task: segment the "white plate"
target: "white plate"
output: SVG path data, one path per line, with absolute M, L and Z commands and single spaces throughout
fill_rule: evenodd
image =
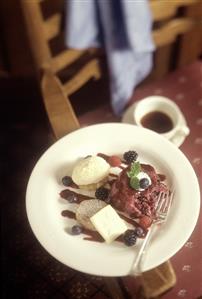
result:
M 122 122 L 125 123 L 131 124 L 135 125 L 134 120 L 133 113 L 138 102 L 136 102 L 128 108 L 124 113 L 122 118 Z M 176 135 L 172 137 L 173 138 L 169 140 L 178 147 L 180 147 L 183 143 L 185 139 L 188 136 L 186 136 L 182 134 L 176 134 Z M 186 126 L 187 124 L 184 116 L 181 112 L 181 125 L 182 125 Z
M 110 123 L 90 126 L 78 130 L 62 138 L 49 148 L 38 161 L 29 179 L 26 196 L 26 206 L 28 218 L 33 231 L 39 241 L 49 253 L 61 262 L 68 266 L 80 271 L 95 275 L 106 276 L 123 276 L 128 275 L 139 246 L 133 247 L 127 247 L 119 242 L 115 242 L 110 245 L 103 243 L 86 241 L 82 239 L 82 235 L 72 237 L 67 231 L 75 221 L 61 216 L 61 212 L 72 205 L 60 198 L 59 193 L 64 188 L 60 183 L 63 174 L 71 174 L 72 168 L 76 160 L 80 157 L 100 152 L 108 154 L 117 154 L 122 155 L 126 150 L 135 149 L 139 154 L 139 161 L 151 163 L 161 173 L 166 174 L 168 184 L 174 186 L 175 190 L 174 200 L 169 218 L 164 227 L 153 240 L 144 264 L 144 271 L 157 266 L 171 257 L 180 249 L 190 236 L 195 226 L 199 213 L 200 201 L 199 188 L 196 176 L 189 162 L 179 149 L 166 139 L 147 129 L 143 129 L 133 125 L 117 123 Z

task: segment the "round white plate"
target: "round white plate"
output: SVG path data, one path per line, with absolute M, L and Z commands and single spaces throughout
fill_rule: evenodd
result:
M 125 123 L 131 124 L 135 125 L 133 114 L 133 113 L 138 102 L 136 102 L 128 108 L 124 113 L 122 118 L 122 122 Z M 186 136 L 182 134 L 177 134 L 169 140 L 178 147 L 180 147 L 183 143 L 185 139 L 188 136 Z M 181 123 L 182 127 L 183 125 L 186 126 L 187 124 L 184 116 L 181 112 Z
M 60 198 L 59 193 L 64 188 L 60 183 L 63 175 L 71 174 L 72 168 L 76 160 L 81 157 L 100 152 L 108 154 L 117 154 L 122 155 L 125 151 L 133 149 L 139 153 L 139 161 L 149 163 L 155 167 L 157 171 L 166 175 L 168 184 L 176 190 L 169 218 L 163 227 L 153 239 L 144 264 L 144 271 L 157 266 L 167 260 L 177 252 L 187 240 L 193 231 L 198 217 L 200 204 L 199 188 L 196 176 L 189 162 L 179 149 L 170 142 L 152 131 L 128 124 L 113 123 L 89 126 L 78 130 L 62 138 L 49 148 L 38 161 L 29 179 L 26 196 L 26 208 L 29 221 L 33 231 L 39 241 L 49 253 L 62 263 L 77 270 L 98 276 L 123 276 L 128 275 L 141 241 L 134 247 L 127 247 L 117 241 L 109 245 L 101 243 L 83 240 L 83 235 L 73 236 L 67 233 L 75 221 L 61 216 L 61 211 L 73 207 L 66 201 Z

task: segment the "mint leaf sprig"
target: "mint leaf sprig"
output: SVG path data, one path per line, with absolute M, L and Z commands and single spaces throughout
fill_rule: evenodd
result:
M 131 165 L 130 171 L 127 172 L 127 174 L 130 179 L 130 186 L 134 189 L 138 190 L 140 188 L 139 181 L 139 180 L 137 176 L 141 171 L 141 166 L 139 162 L 133 162 Z
M 133 162 L 131 165 L 130 171 L 127 172 L 128 177 L 132 178 L 132 177 L 136 176 L 140 173 L 141 169 L 141 167 L 140 162 Z

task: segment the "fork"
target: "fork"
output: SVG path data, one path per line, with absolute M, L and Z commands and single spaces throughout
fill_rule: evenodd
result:
M 171 192 L 167 191 L 169 192 L 160 192 L 158 196 L 158 198 L 155 204 L 155 218 L 151 226 L 148 230 L 147 234 L 141 246 L 137 256 L 132 266 L 131 273 L 133 275 L 140 275 L 141 273 L 141 268 L 143 261 L 143 259 L 146 253 L 153 231 L 157 224 L 161 224 L 165 223 L 168 217 L 173 197 L 174 193 L 174 192 L 169 193 Z

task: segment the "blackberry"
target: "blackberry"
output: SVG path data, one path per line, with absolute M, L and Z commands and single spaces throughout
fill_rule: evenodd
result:
M 138 155 L 136 151 L 128 151 L 124 153 L 123 157 L 124 159 L 128 164 L 133 162 L 137 160 Z
M 100 188 L 96 189 L 95 194 L 95 196 L 97 199 L 104 200 L 104 201 L 108 199 L 109 194 L 109 190 L 107 188 L 103 187 L 98 187 Z
M 137 239 L 137 235 L 135 230 L 129 229 L 124 233 L 123 238 L 123 240 L 126 246 L 131 246 L 135 245 Z

